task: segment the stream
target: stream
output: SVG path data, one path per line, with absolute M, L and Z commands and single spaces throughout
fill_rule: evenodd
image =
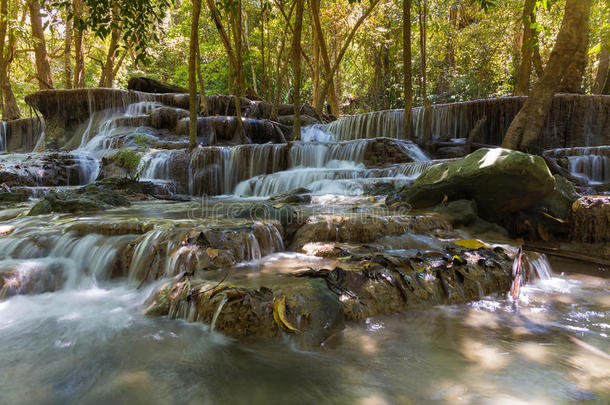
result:
M 206 325 L 142 316 L 142 310 L 152 287 L 137 291 L 123 283 L 90 281 L 75 288 L 32 296 L 17 296 L 0 303 L 0 388 L 2 403 L 41 404 L 86 403 L 175 404 L 200 403 L 208 404 L 263 403 L 412 404 L 416 403 L 521 404 L 607 403 L 610 399 L 610 361 L 570 341 L 570 335 L 606 352 L 610 351 L 610 321 L 607 273 L 593 266 L 564 261 L 552 261 L 553 276 L 524 287 L 519 305 L 497 295 L 469 304 L 437 307 L 369 318 L 360 323 L 349 322 L 346 329 L 316 350 L 301 351 L 285 340 L 263 340 L 244 345 L 213 331 Z

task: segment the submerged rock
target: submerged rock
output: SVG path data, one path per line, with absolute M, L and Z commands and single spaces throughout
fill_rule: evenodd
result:
M 405 187 L 399 193 L 388 198 L 388 204 L 398 201 L 403 201 L 417 208 L 434 206 L 444 201 L 452 201 L 462 199 L 471 199 L 476 202 L 479 213 L 486 219 L 497 220 L 508 214 L 528 208 L 552 192 L 556 182 L 551 174 L 543 158 L 511 150 L 497 148 L 495 149 L 481 149 L 457 161 L 439 164 L 431 167 L 420 176 L 411 187 Z
M 269 200 L 277 204 L 279 203 L 290 204 L 309 204 L 311 201 L 311 190 L 304 188 L 299 188 L 292 190 L 275 194 L 270 197 Z
M 312 268 L 308 270 L 290 272 L 282 277 L 264 277 L 257 281 L 255 286 L 237 275 L 215 281 L 200 274 L 185 275 L 159 288 L 146 314 L 206 323 L 213 329 L 237 338 L 274 337 L 287 333 L 295 343 L 307 346 L 317 346 L 343 326 L 343 319 L 356 320 L 383 313 L 389 313 L 410 308 L 420 308 L 432 305 L 464 302 L 495 292 L 505 291 L 510 287 L 512 258 L 500 248 L 467 249 L 451 245 L 441 252 L 423 253 L 412 256 L 375 252 L 347 255 L 341 264 L 331 270 L 323 267 Z
M 0 192 L 0 206 L 4 206 L 16 204 L 28 201 L 28 197 L 24 194 L 23 193 L 5 192 Z

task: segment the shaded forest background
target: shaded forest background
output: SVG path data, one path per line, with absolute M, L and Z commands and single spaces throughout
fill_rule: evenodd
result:
M 126 88 L 130 76 L 147 76 L 188 89 L 189 79 L 189 42 L 193 1 L 101 0 L 45 1 L 1 0 L 0 48 L 3 118 L 10 119 L 30 115 L 23 101 L 26 94 L 45 88 L 108 87 Z M 413 106 L 423 105 L 425 93 L 432 104 L 525 93 L 542 73 L 556 39 L 563 16 L 566 1 L 503 0 L 499 1 L 463 0 L 412 0 L 411 4 L 413 92 Z M 314 106 L 324 88 L 326 67 L 336 67 L 329 95 L 334 91 L 337 105 L 333 106 L 333 114 L 345 114 L 403 107 L 403 1 L 368 0 L 359 2 L 307 0 L 304 4 L 301 39 L 302 60 L 301 99 Z M 291 45 L 297 1 L 283 0 L 209 0 L 202 3 L 199 24 L 198 56 L 206 94 L 234 94 L 236 80 L 225 44 L 212 17 L 214 9 L 231 45 L 240 42 L 243 91 L 249 97 L 292 103 L 295 68 L 291 63 Z M 589 22 L 585 68 L 579 92 L 600 94 L 600 76 L 607 77 L 610 39 L 610 1 L 595 0 Z M 524 54 L 531 62 L 528 78 L 518 80 Z M 318 16 L 324 42 L 315 33 Z M 534 11 L 524 13 L 529 6 Z

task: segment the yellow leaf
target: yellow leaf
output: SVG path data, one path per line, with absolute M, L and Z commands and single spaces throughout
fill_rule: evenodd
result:
M 470 249 L 489 248 L 485 244 L 477 240 L 471 239 L 466 239 L 464 240 L 459 240 L 453 243 L 455 244 L 455 245 L 468 248 Z
M 460 256 L 456 255 L 455 254 L 452 258 L 452 261 L 459 261 L 460 263 L 464 263 L 464 261 Z
M 273 208 L 278 209 L 282 208 L 285 204 L 281 203 L 279 203 L 274 205 L 273 204 Z
M 218 249 L 212 248 L 208 248 L 207 247 L 206 252 L 212 261 L 213 260 L 217 257 L 219 252 Z
M 371 202 L 375 202 L 375 198 L 374 197 L 370 197 L 369 200 Z
M 352 255 L 348 255 L 350 256 L 341 257 L 336 260 L 346 261 L 352 258 L 354 256 Z
M 282 298 L 274 300 L 273 307 L 273 317 L 278 326 L 284 330 L 288 332 L 295 333 L 300 333 L 302 332 L 290 324 L 286 317 L 286 297 L 282 295 Z
M 554 220 L 561 223 L 565 223 L 566 221 L 562 219 L 558 218 L 555 217 L 543 211 L 540 211 L 540 213 L 546 217 Z

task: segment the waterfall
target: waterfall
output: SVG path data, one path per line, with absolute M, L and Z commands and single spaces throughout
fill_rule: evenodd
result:
M 610 130 L 606 124 L 610 118 L 610 96 L 596 96 L 559 94 L 554 97 L 541 138 L 538 143 L 539 150 L 580 145 L 593 146 L 607 144 L 610 140 Z M 480 135 L 476 142 L 493 145 L 500 145 L 505 134 L 513 119 L 526 101 L 527 97 L 504 97 L 445 104 L 433 105 L 430 110 L 430 126 L 432 141 L 445 141 L 458 138 L 467 138 L 471 131 L 479 121 L 483 120 Z M 318 125 L 306 132 L 306 139 L 320 140 L 325 137 L 319 134 L 325 132 L 332 134 L 333 140 L 348 140 L 381 137 L 402 138 L 403 110 L 390 110 L 345 117 L 324 126 Z M 412 109 L 411 120 L 411 131 L 419 142 L 424 141 L 424 109 L 420 107 Z
M 553 149 L 543 152 L 546 156 L 553 159 L 561 166 L 568 170 L 574 176 L 582 179 L 589 184 L 610 183 L 610 146 L 599 146 L 597 147 L 582 147 Z
M 7 145 L 8 147 L 7 136 L 7 125 L 5 121 L 0 121 L 0 152 L 5 152 L 8 150 Z
M 550 264 L 546 255 L 542 254 L 534 254 L 535 259 L 530 259 L 530 274 L 535 275 L 537 279 L 542 280 L 548 280 L 552 278 L 552 272 Z

